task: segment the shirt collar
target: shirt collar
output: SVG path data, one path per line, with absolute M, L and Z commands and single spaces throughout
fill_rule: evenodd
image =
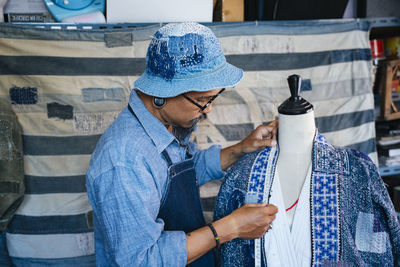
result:
M 149 112 L 144 104 L 140 98 L 139 98 L 135 89 L 133 89 L 130 95 L 129 104 L 138 120 L 146 132 L 148 136 L 152 139 L 159 153 L 165 150 L 166 147 L 171 143 L 172 143 L 175 138 L 160 121 Z

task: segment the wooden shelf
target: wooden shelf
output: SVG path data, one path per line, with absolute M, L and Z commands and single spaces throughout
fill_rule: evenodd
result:
M 380 110 L 381 108 L 381 118 L 384 120 L 391 120 L 400 119 L 400 109 L 397 108 L 393 100 L 392 93 L 392 80 L 396 78 L 397 73 L 400 69 L 400 59 L 396 60 L 387 60 L 383 62 L 383 74 L 380 87 L 381 97 Z

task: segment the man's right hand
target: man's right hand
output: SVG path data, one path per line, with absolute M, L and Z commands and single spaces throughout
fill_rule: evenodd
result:
M 256 203 L 252 204 L 246 204 L 238 209 L 234 211 L 228 216 L 231 222 L 232 230 L 237 238 L 248 239 L 253 239 L 262 237 L 270 228 L 271 224 L 275 218 L 278 208 L 273 205 L 269 205 L 265 203 Z
M 260 203 L 261 204 L 247 204 L 234 211 L 229 215 L 224 217 L 219 220 L 212 223 L 217 233 L 219 243 L 222 244 L 236 238 L 249 239 L 261 238 L 269 228 L 278 210 L 276 206 L 264 204 Z M 209 227 L 206 226 L 186 234 L 187 240 L 187 250 L 188 252 L 187 263 L 190 263 L 197 259 L 208 251 L 216 246 L 216 239 Z

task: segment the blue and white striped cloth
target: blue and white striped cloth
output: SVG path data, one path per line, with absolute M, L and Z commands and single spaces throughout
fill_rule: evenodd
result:
M 50 261 L 92 256 L 94 252 L 91 208 L 85 189 L 85 176 L 91 154 L 99 137 L 126 105 L 133 83 L 144 70 L 146 49 L 152 36 L 161 25 L 132 27 L 110 30 L 56 30 L 24 25 L 0 25 L 0 96 L 10 100 L 23 128 L 25 174 L 26 178 L 26 196 L 6 234 L 9 253 L 14 260 L 46 260 Z M 355 20 L 326 21 L 290 22 L 252 22 L 209 25 L 218 37 L 228 61 L 245 70 L 244 79 L 235 89 L 229 89 L 217 99 L 207 119 L 199 123 L 199 128 L 193 138 L 202 149 L 216 143 L 226 147 L 240 140 L 259 124 L 273 120 L 277 115 L 277 106 L 290 96 L 286 78 L 295 73 L 303 77 L 302 96 L 314 105 L 317 127 L 331 144 L 356 148 L 366 153 L 376 162 L 374 118 L 374 102 L 372 92 L 372 67 L 369 46 L 369 24 Z M 204 200 L 214 199 L 219 187 L 205 185 L 200 192 Z M 205 201 L 207 212 L 212 213 L 213 201 Z

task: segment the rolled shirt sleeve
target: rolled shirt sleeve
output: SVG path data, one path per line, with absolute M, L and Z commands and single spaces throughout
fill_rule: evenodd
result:
M 225 172 L 221 168 L 221 164 L 220 159 L 221 149 L 222 149 L 220 145 L 214 145 L 209 148 L 204 150 L 200 150 L 196 149 L 194 155 L 193 154 L 194 159 L 195 169 L 198 180 L 200 186 L 212 180 L 221 179 Z M 192 152 L 194 150 L 191 145 Z
M 96 239 L 96 242 L 104 242 L 103 246 L 108 252 L 104 262 L 95 262 L 99 266 L 185 266 L 187 258 L 186 243 L 186 234 L 182 231 L 163 231 L 164 225 L 163 221 L 157 218 L 160 206 L 161 194 L 150 172 L 144 169 L 134 169 L 124 166 L 115 166 L 114 168 L 94 178 L 88 176 L 89 198 L 95 212 L 95 228 L 103 238 Z

